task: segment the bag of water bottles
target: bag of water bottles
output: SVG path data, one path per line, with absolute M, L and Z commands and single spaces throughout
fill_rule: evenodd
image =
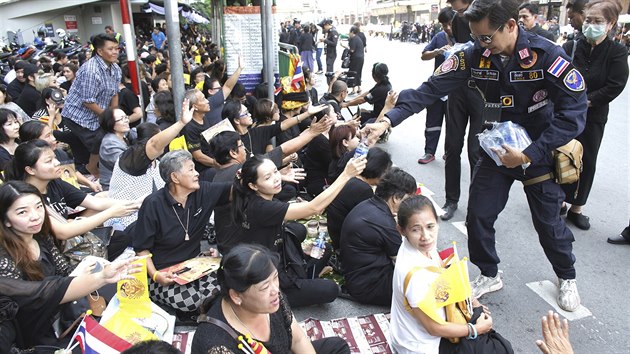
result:
M 487 129 L 478 135 L 480 145 L 483 149 L 495 162 L 499 166 L 503 165 L 495 150 L 502 154 L 506 152 L 502 145 L 507 145 L 516 149 L 522 151 L 533 142 L 523 127 L 510 121 L 505 122 L 497 122 L 493 123 L 493 128 L 489 130 Z

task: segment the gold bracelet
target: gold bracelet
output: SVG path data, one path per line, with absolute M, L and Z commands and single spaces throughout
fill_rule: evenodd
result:
M 157 282 L 156 280 L 157 274 L 158 276 L 159 271 L 155 271 L 151 279 L 152 279 L 153 282 Z

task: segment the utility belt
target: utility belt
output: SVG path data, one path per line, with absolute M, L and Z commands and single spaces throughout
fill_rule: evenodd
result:
M 529 179 L 522 182 L 524 186 L 527 186 L 543 182 L 550 179 L 555 179 L 555 182 L 559 184 L 570 184 L 578 182 L 583 168 L 582 161 L 583 151 L 583 147 L 581 143 L 575 139 L 572 139 L 569 143 L 558 148 L 553 151 L 553 172 Z

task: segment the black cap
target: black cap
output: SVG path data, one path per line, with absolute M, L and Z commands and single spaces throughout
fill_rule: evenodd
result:
M 322 27 L 326 25 L 332 25 L 333 21 L 330 19 L 326 19 L 324 20 L 318 24 L 321 28 Z

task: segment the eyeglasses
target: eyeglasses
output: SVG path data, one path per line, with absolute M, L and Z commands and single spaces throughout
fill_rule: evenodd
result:
M 245 112 L 240 114 L 239 117 L 239 118 L 243 118 L 248 116 L 252 116 L 251 115 L 249 111 L 245 111 Z
M 125 120 L 129 120 L 129 117 L 126 115 L 123 116 L 117 119 L 115 119 L 115 122 L 119 122 Z
M 493 37 L 497 32 L 503 28 L 503 25 L 502 25 L 496 29 L 492 35 L 480 35 L 478 36 L 472 33 L 470 35 L 473 40 L 478 40 L 487 44 L 488 44 L 492 43 Z
M 221 89 L 221 86 L 217 86 L 219 87 L 212 87 L 208 89 L 210 90 L 217 90 Z

